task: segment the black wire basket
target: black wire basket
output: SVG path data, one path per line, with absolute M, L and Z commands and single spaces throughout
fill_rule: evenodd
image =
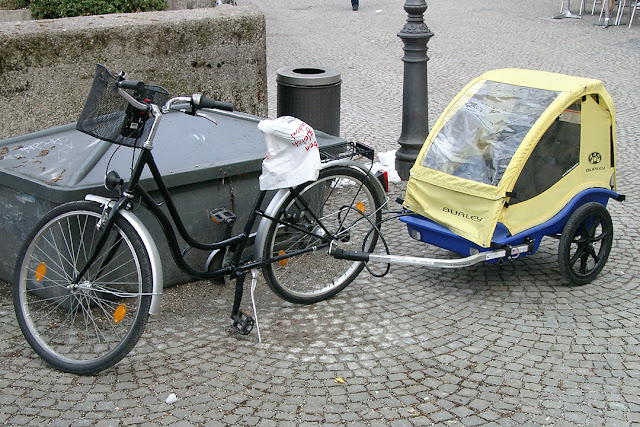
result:
M 118 92 L 118 78 L 112 75 L 106 67 L 98 64 L 96 70 L 91 89 L 84 107 L 77 121 L 76 129 L 102 140 L 121 145 L 132 147 L 140 147 L 149 134 L 153 120 L 148 120 L 149 116 L 146 112 L 142 112 L 129 104 Z M 161 106 L 167 101 L 170 93 L 160 86 L 145 85 L 144 89 L 130 93 L 136 99 Z

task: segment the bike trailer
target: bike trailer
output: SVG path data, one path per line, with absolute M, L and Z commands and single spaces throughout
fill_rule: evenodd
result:
M 609 198 L 624 199 L 616 191 L 615 152 L 615 111 L 611 97 L 600 81 L 546 72 L 518 69 L 501 69 L 488 72 L 470 82 L 452 101 L 432 128 L 410 172 L 404 207 L 417 215 L 403 217 L 413 238 L 468 256 L 492 248 L 529 243 L 529 253 L 536 251 L 543 236 L 561 234 L 572 213 L 581 206 L 595 201 L 605 207 Z

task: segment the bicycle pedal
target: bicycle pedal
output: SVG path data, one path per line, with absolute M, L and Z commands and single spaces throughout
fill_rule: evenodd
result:
M 248 335 L 251 331 L 255 323 L 254 319 L 243 311 L 242 310 L 238 310 L 237 314 L 233 316 L 233 321 L 232 328 L 237 332 L 242 335 Z
M 210 219 L 219 225 L 224 224 L 228 224 L 230 225 L 234 223 L 236 219 L 236 215 L 227 209 L 225 208 L 214 208 L 210 213 Z

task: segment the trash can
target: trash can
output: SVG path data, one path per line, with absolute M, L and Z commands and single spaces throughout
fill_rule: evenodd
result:
M 293 67 L 284 67 L 277 70 L 277 113 L 278 117 L 287 115 L 297 117 L 312 126 L 315 130 L 319 130 L 331 135 L 340 136 L 340 112 L 341 76 L 338 70 L 330 67 L 314 66 L 295 66 Z
M 217 126 L 207 120 L 176 112 L 164 115 L 154 140 L 154 157 L 186 227 L 190 234 L 205 242 L 222 241 L 227 230 L 211 221 L 209 211 L 222 206 L 236 213 L 237 220 L 232 233 L 239 233 L 248 217 L 258 192 L 262 161 L 266 153 L 264 137 L 256 127 L 261 118 L 247 114 L 235 112 L 210 111 L 206 113 L 217 121 Z M 74 200 L 82 200 L 87 193 L 114 197 L 103 185 L 106 170 L 115 169 L 127 180 L 132 160 L 132 150 L 102 141 L 76 130 L 73 123 L 0 141 L 0 254 L 0 280 L 10 281 L 19 249 L 31 227 L 51 209 L 60 204 Z M 165 287 L 194 280 L 176 267 L 160 226 L 151 213 L 142 208 L 135 212 L 156 240 L 163 262 Z M 188 263 L 199 270 L 204 267 L 209 252 L 193 250 L 186 255 Z M 346 143 L 342 138 L 321 134 L 316 136 L 319 145 L 324 148 Z M 142 184 L 156 200 L 162 200 L 147 169 L 142 177 Z M 180 246 L 184 249 L 185 243 L 179 238 Z

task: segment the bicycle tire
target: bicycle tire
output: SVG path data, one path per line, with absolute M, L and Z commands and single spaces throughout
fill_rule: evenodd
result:
M 149 257 L 140 236 L 124 218 L 117 216 L 104 249 L 77 285 L 70 284 L 74 277 L 85 264 L 98 238 L 97 224 L 102 215 L 102 208 L 94 203 L 81 201 L 64 204 L 52 210 L 37 223 L 25 240 L 16 262 L 12 287 L 14 308 L 19 325 L 28 343 L 43 360 L 60 371 L 83 375 L 93 374 L 113 366 L 126 356 L 139 340 L 146 324 L 151 299 L 152 279 Z
M 334 240 L 338 240 L 341 248 L 372 252 L 378 239 L 383 202 L 375 184 L 363 172 L 347 166 L 334 166 L 320 171 L 318 180 L 300 185 L 296 189 Z M 266 282 L 277 295 L 290 302 L 300 304 L 311 304 L 331 298 L 348 286 L 364 268 L 364 262 L 337 259 L 329 255 L 328 248 L 314 251 L 265 265 L 263 271 Z M 309 248 L 322 244 L 322 239 L 311 236 L 310 231 L 326 237 L 326 232 L 291 192 L 285 199 L 267 230 L 262 259 L 285 255 L 291 251 Z M 298 227 L 284 225 L 277 221 L 285 221 Z M 362 209 L 365 214 L 361 214 L 358 209 Z
M 573 284 L 582 285 L 589 283 L 598 276 L 608 259 L 613 244 L 613 227 L 611 218 L 607 210 L 601 203 L 591 202 L 583 205 L 574 211 L 565 225 L 560 238 L 558 249 L 558 263 L 561 274 Z

